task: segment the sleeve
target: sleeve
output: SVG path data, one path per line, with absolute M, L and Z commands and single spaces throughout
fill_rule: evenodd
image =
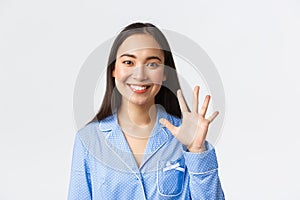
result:
M 91 184 L 90 177 L 90 172 L 88 164 L 87 153 L 87 149 L 83 146 L 79 133 L 77 133 L 75 139 L 75 143 L 74 143 L 72 160 L 71 171 L 70 179 L 68 196 L 68 200 L 91 200 L 92 198 Z
M 223 200 L 225 199 L 224 195 L 219 178 L 218 173 L 218 165 L 215 150 L 211 144 L 210 145 L 206 140 L 205 144 L 207 150 L 201 153 L 192 153 L 184 150 L 183 153 L 185 160 L 189 176 L 189 190 L 191 199 L 204 200 Z

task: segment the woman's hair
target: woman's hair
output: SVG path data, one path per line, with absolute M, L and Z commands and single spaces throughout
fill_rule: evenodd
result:
M 172 53 L 169 45 L 167 40 L 161 31 L 157 27 L 150 23 L 133 23 L 124 28 L 116 37 L 111 48 L 107 66 L 106 83 L 106 89 L 101 107 L 96 115 L 89 123 L 95 121 L 99 121 L 113 114 L 114 109 L 120 105 L 121 101 L 121 95 L 116 88 L 115 83 L 115 78 L 111 76 L 115 66 L 117 52 L 121 44 L 130 36 L 136 34 L 148 34 L 152 36 L 157 42 L 160 46 L 164 53 L 164 72 L 166 76 L 166 82 L 164 80 L 158 93 L 155 97 L 155 104 L 159 104 L 170 114 L 181 118 L 181 112 L 178 100 L 176 96 L 176 92 L 180 87 L 177 75 L 174 61 Z

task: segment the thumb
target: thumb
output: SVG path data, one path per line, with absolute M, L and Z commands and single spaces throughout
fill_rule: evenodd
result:
M 163 125 L 175 136 L 176 134 L 177 127 L 176 127 L 166 119 L 162 118 L 158 121 Z

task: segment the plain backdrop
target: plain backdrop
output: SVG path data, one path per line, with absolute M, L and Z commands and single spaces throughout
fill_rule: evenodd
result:
M 236 0 L 218 1 L 214 0 L 198 1 L 92 1 L 74 0 L 70 1 L 0 0 L 0 7 L 0 135 L 0 200 L 28 199 L 33 200 L 58 200 L 67 198 L 73 142 L 77 129 L 73 116 L 73 92 L 77 76 L 84 61 L 93 50 L 103 42 L 117 34 L 124 26 L 136 21 L 151 22 L 162 28 L 178 32 L 190 38 L 199 44 L 212 59 L 222 78 L 226 96 L 226 117 L 222 135 L 216 147 L 219 164 L 219 174 L 227 200 L 277 200 L 286 199 L 293 200 L 300 199 L 299 121 L 300 83 L 299 79 L 300 23 L 299 0 L 264 0 L 240 1 Z

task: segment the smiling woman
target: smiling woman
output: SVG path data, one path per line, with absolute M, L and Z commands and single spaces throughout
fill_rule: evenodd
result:
M 129 37 L 123 42 L 118 51 L 116 61 L 115 68 L 112 73 L 112 75 L 115 79 L 116 87 L 121 94 L 123 104 L 120 106 L 129 106 L 135 108 L 130 104 L 136 104 L 144 107 L 143 109 L 149 110 L 151 106 L 155 104 L 155 96 L 159 91 L 163 80 L 165 80 L 164 69 L 163 62 L 164 64 L 164 55 L 159 45 L 150 34 L 136 34 Z
M 122 32 L 117 36 L 112 46 L 107 67 L 107 79 L 105 95 L 100 109 L 95 118 L 77 133 L 74 146 L 70 185 L 69 190 L 69 200 L 98 199 L 225 199 L 218 175 L 218 166 L 214 148 L 205 140 L 209 125 L 218 115 L 217 111 L 207 118 L 206 113 L 211 96 L 206 96 L 202 107 L 198 111 L 198 103 L 199 87 L 195 86 L 193 104 L 191 111 L 187 106 L 181 91 L 171 50 L 166 39 L 160 30 L 152 24 L 134 23 L 124 28 Z

